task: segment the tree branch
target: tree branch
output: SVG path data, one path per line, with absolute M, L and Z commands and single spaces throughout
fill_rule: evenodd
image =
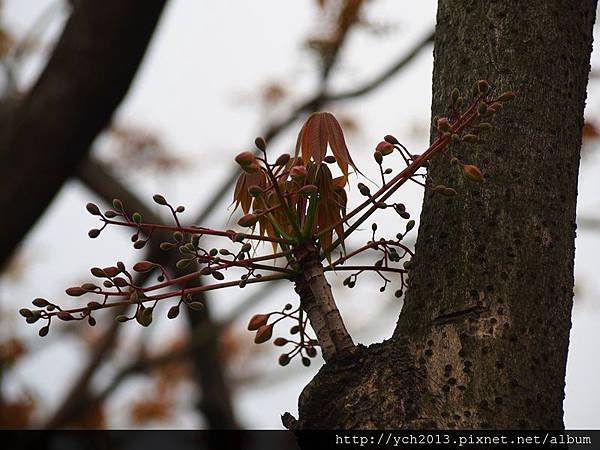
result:
M 268 139 L 272 139 L 285 128 L 296 120 L 302 113 L 312 110 L 317 110 L 327 101 L 336 101 L 362 95 L 374 89 L 391 77 L 413 59 L 415 55 L 431 41 L 430 37 L 420 43 L 406 56 L 368 84 L 359 88 L 342 93 L 331 95 L 327 95 L 321 92 L 298 107 L 283 121 L 270 126 L 265 134 Z M 143 209 L 141 204 L 133 199 L 126 196 L 122 191 L 118 193 L 111 192 L 111 187 L 116 185 L 110 182 L 98 184 L 97 179 L 94 190 L 109 200 L 114 197 L 119 197 L 127 204 L 136 205 L 135 209 L 139 211 L 144 217 L 153 218 L 152 212 Z M 210 213 L 213 207 L 220 202 L 230 186 L 232 180 L 228 180 L 227 185 L 214 196 L 197 219 L 197 223 L 203 222 Z M 102 175 L 102 171 L 98 170 L 97 162 L 90 161 L 82 167 L 82 177 L 92 181 L 94 177 L 107 180 L 106 174 Z M 115 324 L 111 326 L 107 335 L 108 341 L 115 338 L 118 328 Z M 103 355 L 102 345 L 99 345 L 96 355 Z M 96 369 L 90 365 L 86 371 L 89 376 L 89 368 L 92 372 Z
M 215 428 L 233 428 L 237 422 L 234 415 L 230 396 L 226 385 L 221 360 L 214 339 L 205 341 L 198 348 L 195 369 L 199 375 L 199 387 L 205 399 L 202 405 L 208 423 Z M 93 350 L 87 365 L 82 371 L 52 418 L 45 423 L 45 428 L 54 428 L 62 426 L 84 411 L 88 405 L 97 403 L 99 397 L 89 392 L 89 385 L 95 373 L 112 349 L 121 328 L 119 323 L 113 321 L 105 331 Z M 160 223 L 161 219 L 107 170 L 105 166 L 94 158 L 90 158 L 80 167 L 79 177 L 85 184 L 109 204 L 113 198 L 119 198 L 127 205 L 139 212 L 153 222 Z M 214 329 L 208 307 L 203 296 L 196 294 L 195 301 L 202 301 L 206 307 L 201 311 L 188 311 L 188 320 L 194 323 L 194 329 Z M 173 265 L 173 255 L 162 251 L 155 242 L 151 240 L 146 259 L 164 262 L 168 265 Z M 143 284 L 151 273 L 137 275 L 136 283 Z
M 194 355 L 196 360 L 201 353 L 204 347 L 212 343 L 218 337 L 222 330 L 229 326 L 250 307 L 264 298 L 263 292 L 256 292 L 231 311 L 228 317 L 217 323 L 208 324 L 204 326 L 193 326 L 191 335 L 184 346 L 174 351 L 170 350 L 148 357 L 141 357 L 122 367 L 107 385 L 90 398 L 91 405 L 103 401 L 111 395 L 126 378 L 137 373 L 143 373 L 159 367 Z M 223 398 L 214 395 L 209 392 L 203 391 L 203 395 L 223 402 Z M 211 403 L 212 399 L 204 397 L 201 403 L 206 409 Z M 206 366 L 206 360 L 203 360 L 203 365 Z
M 417 42 L 411 50 L 387 69 L 367 83 L 362 86 L 335 94 L 331 94 L 325 97 L 327 102 L 331 102 L 349 99 L 364 95 L 379 87 L 389 80 L 408 64 L 425 48 L 433 44 L 434 36 L 434 32 L 430 31 L 421 41 Z
M 2 234 L 0 238 L 0 266 L 4 265 L 18 244 L 47 207 L 66 179 L 75 173 L 77 167 L 86 155 L 97 134 L 106 126 L 115 109 L 124 97 L 141 61 L 164 6 L 165 0 L 135 0 L 124 2 L 117 0 L 108 0 L 101 2 L 77 2 L 52 55 L 39 79 L 11 116 L 7 117 L 0 131 L 0 156 L 3 162 L 0 171 L 2 186 L 0 193 L 0 210 L 5 211 Z

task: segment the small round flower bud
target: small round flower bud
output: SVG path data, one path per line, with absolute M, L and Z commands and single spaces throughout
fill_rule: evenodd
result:
M 476 83 L 477 92 L 482 95 L 488 94 L 490 87 L 489 83 L 485 80 L 477 80 Z
M 122 212 L 124 208 L 123 209 L 123 205 L 120 199 L 113 199 L 112 206 L 113 204 L 113 209 L 114 209 L 119 212 Z
M 385 141 L 393 145 L 398 145 L 399 143 L 399 141 L 392 135 L 386 135 L 384 138 Z
M 444 117 L 438 119 L 437 124 L 437 129 L 441 132 L 448 132 L 450 129 L 450 124 L 448 118 Z
M 291 158 L 289 154 L 285 153 L 285 154 L 280 155 L 277 159 L 275 163 L 276 166 L 283 166 L 287 164 Z
M 394 145 L 386 141 L 382 141 L 377 145 L 376 150 L 378 151 L 384 156 L 386 156 L 392 153 L 394 149 Z
M 19 313 L 22 317 L 27 318 L 31 317 L 33 316 L 33 312 L 29 309 L 25 308 L 21 308 L 23 309 L 19 309 Z
M 370 194 L 370 190 L 366 185 L 362 183 L 358 183 L 358 186 L 357 184 L 360 193 L 364 196 L 369 196 Z
M 280 347 L 286 345 L 288 342 L 288 340 L 282 337 L 277 337 L 273 342 L 274 345 Z
M 480 102 L 478 106 L 478 114 L 480 115 L 484 115 L 486 114 L 488 109 L 486 104 L 484 102 Z
M 255 314 L 250 320 L 248 324 L 248 330 L 250 331 L 254 331 L 259 329 L 259 328 L 267 323 L 269 316 L 270 315 L 264 314 Z
M 462 141 L 466 143 L 476 143 L 478 140 L 478 136 L 473 134 L 466 134 L 462 136 Z
M 33 300 L 32 303 L 34 306 L 42 308 L 48 305 L 49 303 L 48 301 L 42 298 L 37 298 Z
M 133 270 L 137 272 L 147 272 L 151 270 L 157 265 L 153 263 L 148 261 L 141 261 L 133 265 Z
M 65 290 L 65 291 L 67 295 L 75 297 L 81 296 L 87 292 L 86 290 L 80 287 L 71 287 Z
M 255 225 L 258 222 L 259 218 L 257 215 L 250 213 L 243 216 L 238 220 L 238 224 L 243 227 L 251 227 Z
M 484 177 L 481 171 L 477 166 L 471 165 L 464 165 L 463 168 L 463 173 L 466 178 L 470 180 L 475 182 L 480 183 L 484 181 Z
M 260 344 L 265 342 L 268 341 L 272 336 L 273 326 L 272 324 L 270 325 L 263 325 L 259 327 L 256 333 L 254 341 L 256 344 Z
M 180 309 L 178 305 L 174 305 L 176 306 L 172 306 L 168 311 L 167 316 L 169 319 L 173 319 L 177 317 L 179 315 Z
M 153 197 L 154 202 L 160 205 L 166 205 L 167 203 L 167 202 L 164 196 L 160 194 L 155 194 Z
M 250 165 L 256 161 L 256 159 L 253 153 L 248 151 L 247 151 L 240 153 L 235 157 L 235 161 L 242 167 L 244 168 Z
M 511 91 L 506 91 L 499 96 L 497 100 L 502 102 L 506 101 L 510 101 L 515 98 L 515 93 Z
M 452 91 L 451 95 L 452 103 L 455 104 L 460 96 L 460 91 L 457 89 L 459 88 L 454 88 Z
M 260 137 L 258 137 L 255 139 L 255 143 L 256 147 L 262 151 L 265 151 L 267 147 L 264 138 Z
M 96 216 L 101 215 L 100 211 L 98 207 L 98 206 L 93 203 L 88 203 L 86 206 L 87 211 L 91 214 Z

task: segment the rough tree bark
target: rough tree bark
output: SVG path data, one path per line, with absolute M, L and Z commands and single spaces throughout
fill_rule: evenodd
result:
M 0 267 L 5 263 L 21 240 L 41 215 L 67 178 L 74 174 L 77 167 L 86 155 L 95 137 L 106 125 L 127 91 L 141 61 L 164 6 L 166 0 L 137 0 L 133 1 L 107 0 L 102 2 L 88 1 L 75 2 L 73 12 L 45 69 L 33 88 L 0 127 L 0 178 L 2 188 L 0 192 L 0 209 L 3 213 L 2 233 L 0 237 Z
M 297 249 L 295 255 L 298 259 L 301 274 L 295 281 L 295 289 L 300 298 L 302 308 L 306 313 L 311 326 L 314 330 L 321 349 L 322 355 L 326 362 L 338 355 L 343 355 L 354 350 L 355 345 L 345 326 L 332 294 L 331 287 L 325 276 L 323 266 L 319 259 L 319 251 L 314 245 L 309 244 Z
M 414 263 L 403 309 L 393 338 L 327 363 L 300 395 L 298 428 L 563 428 L 564 384 L 572 302 L 576 196 L 580 146 L 596 1 L 555 0 L 528 5 L 516 0 L 482 2 L 474 0 L 439 1 L 434 56 L 432 115 L 444 113 L 452 87 L 469 88 L 475 79 L 488 79 L 499 91 L 512 90 L 519 94 L 506 110 L 494 118 L 495 129 L 484 138 L 484 142 L 465 151 L 462 158 L 481 167 L 486 174 L 486 183 L 477 186 L 463 181 L 456 168 L 437 158 L 431 162 L 430 174 L 437 182 L 456 187 L 460 194 L 452 199 L 425 193 Z

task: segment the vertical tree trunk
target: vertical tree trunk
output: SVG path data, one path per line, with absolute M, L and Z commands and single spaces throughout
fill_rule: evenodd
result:
M 513 0 L 494 2 L 440 0 L 438 5 L 433 83 L 432 115 L 445 113 L 452 88 L 469 89 L 475 79 L 488 79 L 499 91 L 514 90 L 518 98 L 493 119 L 495 129 L 484 137 L 483 143 L 464 149 L 461 158 L 482 168 L 487 180 L 481 186 L 465 182 L 454 166 L 434 158 L 429 172 L 436 182 L 455 187 L 460 194 L 451 199 L 430 193 L 425 195 L 415 257 L 404 307 L 392 339 L 357 351 L 354 359 L 326 364 L 301 395 L 299 427 L 418 428 L 422 427 L 463 428 L 562 428 L 564 384 L 572 302 L 576 196 L 580 145 L 596 0 L 573 2 L 555 0 L 530 4 Z

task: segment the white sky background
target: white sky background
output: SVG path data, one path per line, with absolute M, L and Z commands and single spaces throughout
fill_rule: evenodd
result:
M 319 24 L 318 12 L 311 0 L 293 1 L 264 0 L 260 2 L 171 0 L 133 87 L 117 114 L 117 121 L 145 126 L 159 133 L 175 152 L 191 163 L 189 169 L 175 177 L 128 174 L 127 183 L 148 201 L 153 193 L 160 192 L 175 203 L 188 206 L 187 218 L 194 218 L 211 191 L 233 167 L 232 157 L 248 147 L 272 117 L 315 92 L 316 63 L 301 43 Z M 85 361 L 85 346 L 76 338 L 58 339 L 60 324 L 56 324 L 45 342 L 36 336 L 37 327 L 25 327 L 15 312 L 38 296 L 60 298 L 63 288 L 87 279 L 87 267 L 113 264 L 116 260 L 135 261 L 128 235 L 112 229 L 96 240 L 87 239 L 87 230 L 96 224 L 84 210 L 85 202 L 98 200 L 78 183 L 69 182 L 23 246 L 29 269 L 21 279 L 0 279 L 0 297 L 4 319 L 0 338 L 13 333 L 26 337 L 34 354 L 18 364 L 5 386 L 10 395 L 31 387 L 43 400 L 44 412 L 51 412 Z M 335 105 L 331 110 L 351 115 L 360 125 L 360 133 L 347 136 L 354 160 L 369 174 L 375 175 L 371 151 L 384 134 L 392 133 L 417 154 L 427 145 L 431 86 L 432 56 L 427 50 L 398 75 L 369 96 Z M 576 264 L 577 287 L 568 365 L 565 417 L 567 428 L 600 428 L 600 367 L 599 324 L 597 256 L 600 251 L 600 230 L 578 232 Z M 393 26 L 390 33 L 379 37 L 360 29 L 352 32 L 330 83 L 337 90 L 353 87 L 377 74 L 424 36 L 435 23 L 436 1 L 413 3 L 377 0 L 366 14 L 374 23 Z M 296 414 L 298 395 L 318 368 L 300 369 L 296 360 L 286 368 L 277 367 L 276 353 L 269 348 L 254 367 L 265 372 L 258 383 L 245 385 L 236 391 L 235 406 L 242 425 L 251 428 L 281 428 L 279 416 L 286 410 Z M 390 299 L 392 293 L 379 294 L 375 285 L 360 282 L 352 292 L 334 286 L 350 330 L 362 344 L 379 341 L 392 334 L 400 304 Z M 600 217 L 598 193 L 599 152 L 587 148 L 582 161 L 578 210 L 581 216 Z M 20 37 L 50 2 L 46 0 L 6 0 L 6 24 Z M 184 326 L 183 320 L 167 321 L 165 317 L 142 334 L 137 326 L 128 323 L 124 334 L 133 346 L 141 337 L 157 349 L 171 336 L 176 336 Z M 123 427 L 126 422 L 126 403 L 140 391 L 151 388 L 144 379 L 131 379 L 109 403 L 110 426 Z M 281 81 L 293 95 L 280 110 L 268 113 L 257 107 L 260 87 L 271 81 Z M 202 426 L 202 422 L 184 400 L 190 396 L 189 387 L 182 386 L 182 412 L 174 421 L 155 425 L 188 428 Z M 216 316 L 223 317 L 243 295 L 227 290 L 211 295 Z M 290 288 L 280 289 L 248 313 L 263 312 L 295 299 Z M 600 88 L 597 81 L 591 82 L 586 113 L 589 118 L 600 118 Z M 276 153 L 291 152 L 297 125 L 271 143 Z M 419 190 L 410 189 L 404 193 L 409 211 L 418 220 L 421 197 Z M 39 59 L 28 65 L 21 75 L 25 87 L 41 67 Z M 379 220 L 380 228 L 395 233 L 396 218 L 386 214 Z M 203 226 L 226 227 L 225 214 L 217 213 Z M 100 384 L 110 376 L 110 367 L 97 377 Z M 240 320 L 238 330 L 245 328 L 246 316 Z M 45 382 L 35 383 L 42 371 Z M 251 333 L 240 334 L 251 343 Z

